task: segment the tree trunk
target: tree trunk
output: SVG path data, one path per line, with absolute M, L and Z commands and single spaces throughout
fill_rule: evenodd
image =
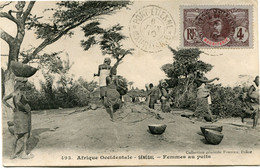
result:
M 5 78 L 4 74 L 5 76 L 3 68 L 1 68 L 1 95 L 2 93 L 1 97 L 2 95 L 2 99 L 5 93 L 5 83 L 4 85 L 5 80 Z
M 9 70 L 10 66 L 11 61 L 18 61 L 18 58 L 21 44 L 19 41 L 18 43 L 16 39 L 12 44 L 9 45 L 9 51 L 8 64 L 8 68 Z
M 6 70 L 4 74 L 4 79 L 5 77 L 4 84 L 4 91 L 5 91 L 4 95 L 8 95 L 14 91 L 14 83 L 15 75 L 10 71 L 12 70 Z M 13 113 L 12 109 L 9 108 L 2 104 L 3 116 L 4 121 L 12 121 L 13 119 Z M 11 99 L 9 99 L 8 102 L 12 107 L 13 105 L 13 100 Z
M 15 76 L 11 69 L 10 70 L 10 65 L 11 61 L 18 61 L 18 57 L 21 43 L 16 41 L 13 42 L 13 43 L 9 45 L 9 51 L 8 64 L 8 68 L 4 73 L 4 81 L 3 85 L 4 91 L 4 96 L 8 95 L 14 91 L 14 87 L 15 81 L 14 82 Z M 9 108 L 4 105 L 2 105 L 3 115 L 4 121 L 12 121 L 13 119 L 13 111 Z M 11 99 L 9 99 L 8 102 L 12 107 L 13 105 L 13 100 Z

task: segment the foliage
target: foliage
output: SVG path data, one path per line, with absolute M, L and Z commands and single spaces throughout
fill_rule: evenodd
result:
M 28 99 L 29 103 L 30 107 L 31 105 L 32 110 L 36 110 L 45 109 L 53 108 L 49 103 L 48 98 L 45 94 L 43 89 L 40 91 L 38 91 L 32 83 L 27 82 L 26 85 L 25 91 L 27 99 Z
M 104 15 L 113 15 L 116 11 L 126 7 L 131 4 L 129 1 L 62 1 L 56 3 L 56 8 L 46 9 L 46 11 L 52 11 L 53 15 L 50 23 L 45 23 L 39 20 L 43 17 L 39 17 L 35 15 L 29 15 L 28 20 L 27 18 L 26 24 L 28 29 L 34 29 L 38 39 L 43 39 L 43 42 L 32 52 L 30 56 L 25 58 L 23 62 L 25 63 L 29 61 L 35 57 L 37 53 L 48 45 L 52 44 L 58 40 L 63 36 L 68 35 L 70 38 L 73 34 L 72 30 L 77 27 L 89 21 L 91 25 L 95 24 L 100 17 Z M 88 34 L 92 34 L 91 30 Z
M 202 51 L 196 48 L 175 50 L 173 48 L 169 47 L 174 56 L 173 57 L 173 63 L 163 65 L 161 68 L 169 78 L 165 81 L 168 83 L 169 87 L 173 87 L 178 89 L 176 91 L 178 96 L 174 96 L 175 98 L 175 105 L 178 107 L 188 107 L 185 105 L 183 106 L 183 101 L 188 101 L 194 104 L 193 100 L 188 100 L 195 96 L 188 94 L 193 92 L 194 90 L 194 81 L 195 81 L 197 77 L 197 73 L 205 73 L 211 70 L 213 66 L 202 61 L 199 58 Z
M 183 94 L 183 89 L 182 85 L 178 85 L 174 87 L 169 91 L 169 95 L 171 96 L 172 104 L 175 107 L 186 109 L 188 109 L 194 111 L 195 111 L 196 107 L 196 88 L 194 87 L 190 89 L 185 93 L 187 94 Z
M 114 14 L 118 10 L 125 8 L 132 3 L 129 1 L 65 1 L 57 2 L 54 8 L 44 10 L 52 12 L 52 16 L 47 20 L 42 16 L 37 16 L 32 13 L 31 12 L 35 5 L 36 1 L 24 2 L 26 1 L 18 1 L 13 9 L 6 12 L 2 9 L 11 3 L 6 3 L 1 6 L 0 17 L 5 18 L 15 23 L 17 33 L 14 37 L 10 35 L 2 29 L 0 29 L 0 37 L 4 40 L 9 44 L 11 48 L 9 54 L 9 60 L 17 60 L 20 52 L 20 47 L 22 43 L 27 30 L 33 30 L 35 33 L 37 38 L 43 40 L 37 47 L 33 48 L 32 52 L 28 53 L 28 55 L 23 55 L 24 57 L 23 63 L 27 63 L 37 57 L 37 54 L 47 46 L 55 42 L 65 35 L 71 36 L 73 34 L 72 30 L 77 27 L 87 22 L 87 21 L 94 22 L 99 19 L 101 16 Z
M 44 54 L 39 56 L 39 62 L 38 60 L 40 67 L 41 65 L 42 70 L 48 70 L 47 74 L 48 73 L 57 73 L 63 70 L 61 69 L 64 69 L 63 64 L 59 56 L 58 55 L 63 52 L 55 52 L 50 54 L 44 53 Z
M 185 78 L 192 74 L 194 75 L 195 72 L 207 73 L 208 72 L 212 69 L 213 66 L 204 62 L 200 60 L 199 61 L 199 56 L 203 52 L 196 48 L 189 49 L 185 49 L 175 50 L 173 48 L 169 47 L 169 48 L 172 52 L 174 54 L 173 59 L 174 59 L 172 64 L 167 64 L 163 65 L 161 69 L 166 73 L 167 77 L 172 78 L 177 78 L 179 79 L 184 77 Z
M 215 84 L 210 84 L 209 86 L 211 98 L 212 99 L 211 110 L 214 115 L 216 115 L 221 118 L 230 117 L 236 117 L 241 116 L 243 105 L 242 107 L 242 103 L 239 99 L 239 95 L 241 92 L 242 88 L 240 87 L 233 87 L 235 88 L 221 86 L 221 84 L 213 85 Z M 183 96 L 179 86 L 172 88 L 172 90 L 170 94 L 173 100 L 173 106 L 175 107 L 187 109 L 194 111 L 196 110 L 196 88 L 191 89 Z
M 73 107 L 86 106 L 90 103 L 91 99 L 91 92 L 86 88 L 94 87 L 93 90 L 97 88 L 97 84 L 93 81 L 89 82 L 85 81 L 82 77 L 77 80 L 71 80 L 73 81 L 70 87 L 65 88 L 63 87 L 47 87 L 46 83 L 42 82 L 41 89 L 42 90 L 37 90 L 33 84 L 28 82 L 27 83 L 25 90 L 26 96 L 28 98 L 30 106 L 31 106 L 32 110 L 54 109 L 59 107 L 66 108 Z M 54 97 L 50 97 L 51 94 Z M 81 84 L 84 83 L 84 86 Z
M 143 89 L 141 90 L 137 88 L 138 89 L 132 89 L 127 93 L 131 98 L 140 97 L 138 96 L 142 97 L 146 97 L 147 95 L 147 94 Z
M 86 89 L 90 92 L 93 92 L 95 88 L 98 88 L 98 83 L 94 81 L 88 82 L 86 81 L 81 77 L 80 76 L 77 82 Z
M 243 108 L 242 103 L 239 99 L 239 96 L 241 92 L 242 88 L 240 87 L 230 88 L 232 87 L 224 87 L 219 84 L 217 85 L 210 85 L 211 94 L 212 98 L 212 110 L 213 114 L 217 115 L 220 117 L 236 117 L 241 115 L 242 109 Z
M 131 55 L 133 50 L 135 50 L 132 48 L 128 49 L 124 49 L 123 46 L 122 41 L 128 38 L 121 33 L 123 26 L 118 25 L 120 24 L 115 25 L 110 28 L 106 29 L 101 28 L 99 22 L 92 22 L 90 23 L 83 27 L 83 31 L 85 32 L 85 36 L 88 40 L 83 40 L 82 39 L 81 44 L 84 49 L 84 50 L 88 50 L 91 47 L 96 44 L 99 44 L 103 53 L 103 54 L 107 54 L 110 55 L 117 60 L 116 65 L 115 63 L 116 67 L 124 57 L 129 54 Z
M 201 73 L 205 73 L 210 71 L 213 66 L 209 64 L 203 62 L 199 60 L 199 56 L 202 52 L 198 49 L 187 49 L 175 50 L 171 48 L 170 49 L 174 55 L 174 62 L 171 64 L 166 64 L 162 66 L 162 70 L 166 73 L 167 77 L 170 77 L 166 81 L 171 89 L 170 94 L 173 102 L 173 106 L 175 107 L 189 109 L 195 111 L 196 107 L 196 97 L 197 87 L 194 81 L 198 78 L 197 72 Z M 225 87 L 218 85 L 210 84 L 209 87 L 210 87 L 212 103 L 211 108 L 213 114 L 219 117 L 223 117 L 240 116 L 242 109 L 242 104 L 238 97 L 241 91 L 241 87 L 230 88 L 232 87 Z

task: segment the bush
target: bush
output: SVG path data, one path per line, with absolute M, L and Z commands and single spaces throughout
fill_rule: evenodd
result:
M 212 110 L 213 114 L 223 118 L 224 117 L 237 117 L 241 115 L 242 109 L 242 103 L 239 99 L 239 94 L 240 94 L 242 89 L 239 87 L 232 88 L 230 87 L 224 87 L 219 84 L 220 85 L 210 85 L 211 94 L 212 100 Z
M 29 104 L 32 110 L 48 109 L 53 107 L 50 107 L 49 102 L 44 92 L 41 92 L 37 90 L 36 89 L 34 85 L 28 82 L 25 89 L 26 96 L 29 102 Z
M 185 94 L 183 94 L 184 92 L 182 88 L 184 87 L 182 85 L 180 86 L 181 85 L 174 87 L 169 93 L 173 101 L 173 107 L 181 108 L 186 109 L 188 109 L 194 111 L 196 108 L 196 90 L 195 92 L 194 88 L 190 88 Z
M 32 109 L 33 110 L 54 109 L 61 107 L 63 108 L 67 108 L 87 106 L 90 103 L 91 99 L 91 95 L 90 97 L 91 92 L 86 88 L 89 88 L 87 83 L 86 81 L 84 86 L 77 82 L 73 82 L 71 86 L 72 87 L 60 87 L 56 88 L 52 87 L 47 87 L 46 83 L 42 83 L 42 88 L 39 92 L 34 85 L 28 82 L 25 89 L 26 92 L 26 96 Z M 93 82 L 89 82 L 90 87 L 96 88 L 95 84 Z
M 59 88 L 58 91 L 57 95 L 55 97 L 59 98 L 57 99 L 59 106 L 65 108 L 69 108 L 79 106 L 86 106 L 89 104 L 90 100 L 90 92 L 84 87 L 78 84 L 73 84 L 71 88 L 65 91 L 64 88 Z
M 242 103 L 239 99 L 239 95 L 241 92 L 242 88 L 240 87 L 233 87 L 235 88 L 228 87 L 224 87 L 219 84 L 217 85 L 212 84 L 208 86 L 210 87 L 212 103 L 211 108 L 213 114 L 216 115 L 221 118 L 230 117 L 237 117 L 241 115 L 242 109 Z M 196 89 L 194 88 L 190 88 L 183 96 L 183 93 L 181 89 L 180 90 L 181 86 L 176 86 L 176 87 L 172 89 L 171 96 L 173 99 L 173 106 L 175 107 L 189 109 L 193 111 L 195 111 L 196 107 Z

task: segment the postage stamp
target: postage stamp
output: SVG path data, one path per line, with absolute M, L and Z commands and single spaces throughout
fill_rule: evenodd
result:
M 162 47 L 166 46 L 171 43 L 174 37 L 175 33 L 175 23 L 170 13 L 166 10 L 158 6 L 153 5 L 149 5 L 142 8 L 137 11 L 133 16 L 130 22 L 129 26 L 130 36 L 135 45 L 144 51 L 148 52 L 152 52 L 152 53 L 161 51 Z
M 182 47 L 208 47 L 213 48 L 222 47 L 230 48 L 228 47 L 237 48 L 241 48 L 252 47 L 252 11 L 250 6 L 220 6 L 186 7 L 183 6 L 181 10 L 182 28 L 181 27 L 182 33 Z
M 0 1 L 0 19 L 1 103 L 0 114 L 2 131 L 0 135 L 2 165 L 11 167 L 40 166 L 44 167 L 55 166 L 63 167 L 88 166 L 208 166 L 260 165 L 260 149 L 259 62 L 258 13 L 257 0 L 228 0 L 227 2 L 218 0 L 119 0 L 104 0 L 32 1 L 15 1 Z

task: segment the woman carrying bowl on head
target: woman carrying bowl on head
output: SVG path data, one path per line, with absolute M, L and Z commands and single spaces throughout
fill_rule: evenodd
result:
M 13 117 L 14 131 L 14 139 L 12 147 L 12 153 L 10 157 L 12 159 L 17 158 L 20 151 L 16 152 L 17 150 L 17 144 L 18 140 L 22 139 L 23 141 L 23 147 L 21 155 L 22 160 L 23 159 L 29 159 L 33 157 L 33 155 L 31 154 L 27 154 L 27 142 L 30 135 L 31 127 L 31 109 L 25 96 L 24 91 L 24 90 L 27 80 L 26 78 L 20 78 L 20 77 L 15 79 L 14 92 L 11 93 L 3 98 L 3 104 L 12 109 L 14 113 Z M 12 98 L 13 100 L 14 107 L 13 107 L 6 101 Z

